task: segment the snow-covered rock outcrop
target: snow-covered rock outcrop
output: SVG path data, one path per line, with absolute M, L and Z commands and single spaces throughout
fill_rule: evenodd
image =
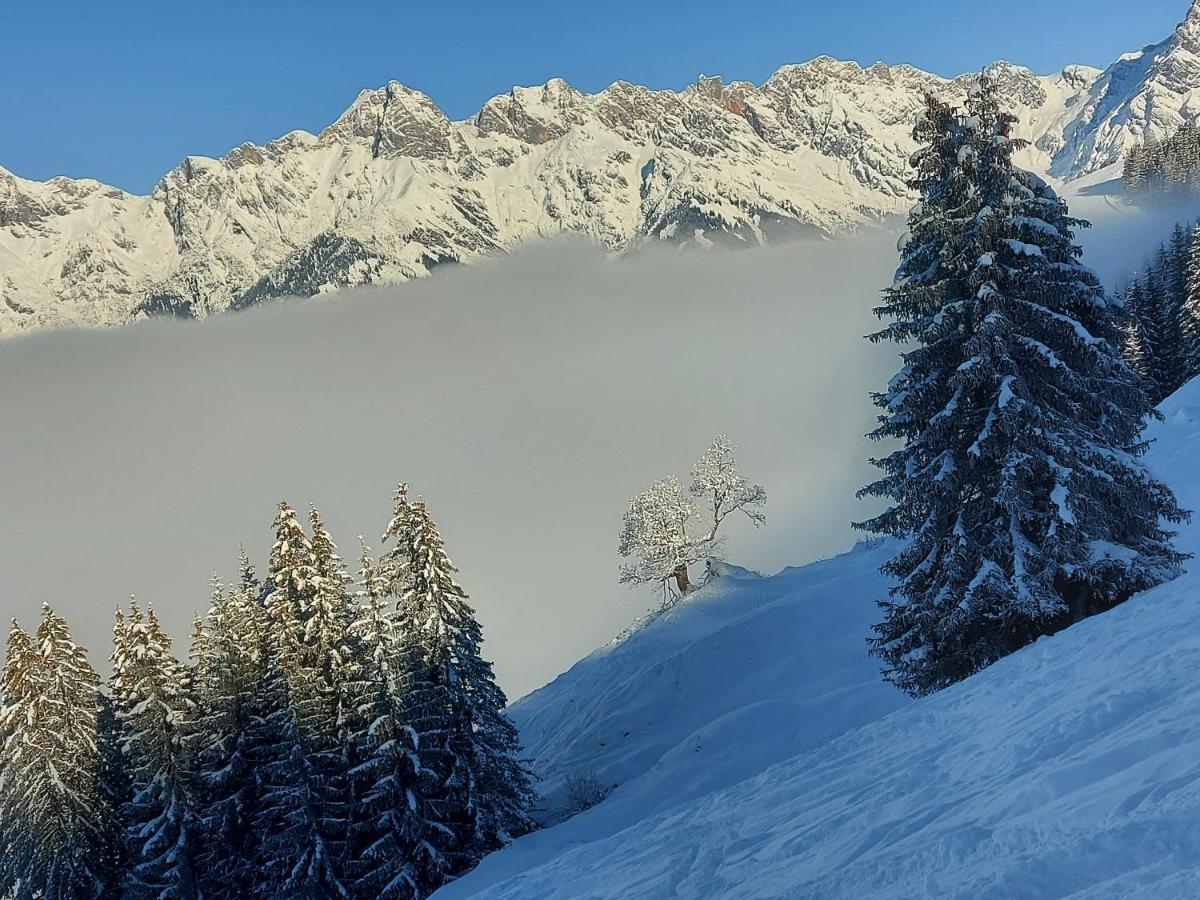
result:
M 297 131 L 261 146 L 246 143 L 219 159 L 188 157 L 143 198 L 91 181 L 61 178 L 31 183 L 0 168 L 0 334 L 59 324 L 114 325 L 146 314 L 197 317 L 278 296 L 307 295 L 362 283 L 406 281 L 440 265 L 513 249 L 527 241 L 568 233 L 584 235 L 618 254 L 648 241 L 761 243 L 797 236 L 836 235 L 905 211 L 911 201 L 905 183 L 912 123 L 926 92 L 959 98 L 977 75 L 948 80 L 905 66 L 861 66 L 823 57 L 781 69 L 761 85 L 703 77 L 678 94 L 619 82 L 596 94 L 583 94 L 559 79 L 494 97 L 468 122 L 450 122 L 429 97 L 394 82 L 362 93 L 337 121 L 317 135 Z M 990 67 L 1032 144 L 1021 164 L 1068 179 L 1112 164 L 1131 141 L 1162 134 L 1198 113 L 1193 95 L 1200 87 L 1200 3 L 1170 39 L 1101 71 L 1074 66 L 1046 78 L 1005 62 Z
M 435 895 L 439 898 L 726 898 L 1052 898 L 1195 898 L 1200 880 L 1200 694 L 1194 686 L 1200 659 L 1197 563 L 1184 576 L 1008 657 L 967 681 L 918 702 L 881 683 L 863 645 L 883 584 L 876 570 L 890 549 L 884 544 L 763 579 L 738 573 L 716 581 L 675 611 L 620 644 L 600 651 L 512 708 L 544 782 L 551 809 L 560 805 L 566 774 L 589 771 L 618 787 L 604 802 L 562 823 L 521 839 Z M 1200 447 L 1200 380 L 1166 401 L 1148 462 L 1191 509 L 1200 508 L 1200 483 L 1193 464 Z M 1181 550 L 1200 552 L 1200 523 L 1181 533 Z

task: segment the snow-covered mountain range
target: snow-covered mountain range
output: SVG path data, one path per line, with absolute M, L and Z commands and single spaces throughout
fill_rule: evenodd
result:
M 26 181 L 0 168 L 0 334 L 62 324 L 109 325 L 156 313 L 198 317 L 278 296 L 307 295 L 362 283 L 403 281 L 443 264 L 510 250 L 530 240 L 574 232 L 621 253 L 648 241 L 761 243 L 802 235 L 836 235 L 905 211 L 910 201 L 904 182 L 912 122 L 926 92 L 960 97 L 977 75 L 946 79 L 906 66 L 860 66 L 823 57 L 779 70 L 761 86 L 704 77 L 678 94 L 618 82 L 596 94 L 583 94 L 559 79 L 492 98 L 469 122 L 451 122 L 427 96 L 394 82 L 362 93 L 338 120 L 317 135 L 296 131 L 261 146 L 245 143 L 220 159 L 190 157 L 164 177 L 149 196 L 135 196 L 91 180 Z M 1114 165 L 1132 142 L 1163 135 L 1200 113 L 1200 4 L 1198 0 L 1176 32 L 1162 43 L 1123 57 L 1103 72 L 1077 65 L 1046 77 L 1005 62 L 990 67 L 1032 143 L 1022 164 L 1066 180 Z

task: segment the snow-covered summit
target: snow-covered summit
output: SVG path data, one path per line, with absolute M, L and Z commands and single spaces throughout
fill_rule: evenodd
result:
M 429 97 L 394 81 L 362 92 L 333 123 L 316 135 L 297 130 L 261 146 L 246 142 L 219 159 L 190 156 L 162 179 L 149 197 L 136 197 L 91 181 L 30 182 L 0 170 L 0 334 L 57 324 L 115 324 L 144 315 L 201 316 L 282 295 L 306 295 L 369 282 L 396 282 L 424 274 L 439 264 L 510 250 L 532 239 L 578 233 L 619 254 L 649 241 L 756 244 L 800 236 L 834 236 L 906 211 L 910 198 L 905 182 L 913 121 L 926 92 L 958 98 L 979 76 L 944 79 L 907 65 L 861 64 L 825 56 L 781 68 L 761 85 L 706 76 L 680 91 L 656 90 L 620 81 L 589 95 L 558 79 L 497 95 L 466 121 L 452 122 Z M 1068 179 L 1108 165 L 1133 140 L 1161 134 L 1197 113 L 1191 92 L 1200 89 L 1200 15 L 1195 9 L 1167 42 L 1118 62 L 1103 73 L 1077 65 L 1045 77 L 1005 61 L 988 67 L 1033 145 L 1018 162 Z
M 1200 113 L 1200 2 L 1193 2 L 1186 17 L 1166 40 L 1120 58 L 1093 82 L 1066 131 L 1065 145 L 1055 156 L 1051 170 L 1053 174 L 1068 177 L 1088 174 L 1120 161 L 1127 147 L 1149 139 L 1162 139 L 1187 122 L 1194 122 Z
M 349 108 L 330 126 L 319 135 L 321 144 L 335 147 L 358 143 L 370 148 L 373 158 L 443 159 L 466 150 L 465 145 L 455 140 L 455 128 L 428 96 L 391 80 L 379 89 L 363 91 Z
M 629 640 L 600 651 L 511 709 L 545 782 L 550 808 L 561 806 L 568 774 L 593 772 L 616 791 L 588 811 L 518 841 L 435 895 L 440 898 L 769 898 L 947 897 L 952 898 L 1195 898 L 1200 878 L 1200 695 L 1194 690 L 1200 643 L 1195 601 L 1200 585 L 1195 571 L 1031 646 L 925 700 L 913 701 L 881 683 L 863 640 L 877 613 L 872 602 L 885 587 L 876 570 L 892 549 L 884 544 L 764 578 L 733 572 Z M 1148 463 L 1192 509 L 1200 507 L 1194 460 L 1200 445 L 1200 380 L 1165 402 Z M 1200 523 L 1180 535 L 1181 550 L 1200 552 Z

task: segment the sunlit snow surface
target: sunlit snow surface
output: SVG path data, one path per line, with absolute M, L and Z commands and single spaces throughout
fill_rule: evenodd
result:
M 725 578 L 622 645 L 599 652 L 512 710 L 546 779 L 550 803 L 559 801 L 564 771 L 592 769 L 621 785 L 606 802 L 564 823 L 522 839 L 437 895 L 441 898 L 917 898 L 1110 897 L 1194 898 L 1200 894 L 1200 625 L 1197 576 L 1190 574 L 1001 661 L 969 681 L 922 701 L 909 701 L 878 681 L 863 644 L 882 582 L 875 571 L 889 549 L 880 546 L 766 578 Z M 1193 464 L 1200 446 L 1200 382 L 1167 401 L 1149 462 L 1191 508 L 1200 508 L 1200 482 Z M 1200 526 L 1188 526 L 1180 537 L 1183 550 L 1200 551 Z

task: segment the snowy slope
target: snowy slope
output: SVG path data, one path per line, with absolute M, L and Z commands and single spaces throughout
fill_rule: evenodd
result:
M 337 121 L 317 135 L 296 131 L 261 146 L 246 143 L 219 159 L 190 157 L 164 177 L 149 197 L 133 196 L 90 180 L 27 181 L 0 168 L 0 334 L 60 324 L 112 325 L 145 315 L 201 316 L 276 296 L 307 295 L 369 282 L 397 282 L 418 276 L 447 261 L 466 261 L 565 233 L 582 234 L 619 254 L 649 241 L 756 244 L 800 236 L 838 235 L 905 211 L 910 201 L 905 182 L 912 124 L 926 92 L 959 99 L 977 75 L 948 80 L 907 66 L 869 66 L 823 57 L 782 68 L 761 85 L 703 77 L 681 92 L 657 91 L 619 81 L 597 94 L 583 94 L 559 79 L 494 97 L 468 122 L 450 122 L 430 98 L 394 82 L 362 93 Z M 1044 78 L 1008 62 L 989 67 L 1032 145 L 1019 162 L 1067 180 L 1112 164 L 1131 141 L 1161 134 L 1196 115 L 1200 82 L 1200 6 L 1200 1 L 1168 41 L 1123 58 L 1104 72 L 1076 65 Z
M 783 572 L 769 579 L 733 567 L 678 609 L 630 636 L 596 652 L 546 687 L 521 700 L 513 709 L 526 751 L 537 760 L 552 819 L 561 802 L 563 777 L 575 772 L 594 772 L 607 783 L 623 784 L 639 778 L 637 814 L 644 815 L 647 786 L 667 805 L 742 779 L 801 747 L 818 745 L 842 731 L 875 718 L 904 702 L 901 695 L 880 683 L 875 665 L 864 657 L 862 641 L 875 612 L 869 599 L 884 587 L 878 568 L 886 556 L 886 549 L 859 547 L 852 555 Z M 703 769 L 678 764 L 703 751 Z M 735 745 L 732 735 L 754 735 L 748 747 Z M 624 793 L 618 791 L 608 805 L 617 808 Z M 862 600 L 847 607 L 846 597 Z
M 438 898 L 681 898 L 1104 897 L 1193 898 L 1200 895 L 1200 649 L 1199 576 L 1190 574 L 1009 657 L 964 683 L 921 701 L 909 701 L 879 683 L 862 643 L 881 584 L 874 572 L 887 548 L 860 550 L 770 578 L 724 578 L 676 614 L 617 647 L 598 653 L 512 709 L 556 800 L 563 771 L 594 768 L 621 785 L 604 804 L 516 843 L 438 894 Z M 1168 400 L 1150 463 L 1191 508 L 1200 508 L 1200 481 L 1193 472 L 1200 441 L 1200 381 Z M 1200 552 L 1200 524 L 1182 534 L 1183 549 Z

